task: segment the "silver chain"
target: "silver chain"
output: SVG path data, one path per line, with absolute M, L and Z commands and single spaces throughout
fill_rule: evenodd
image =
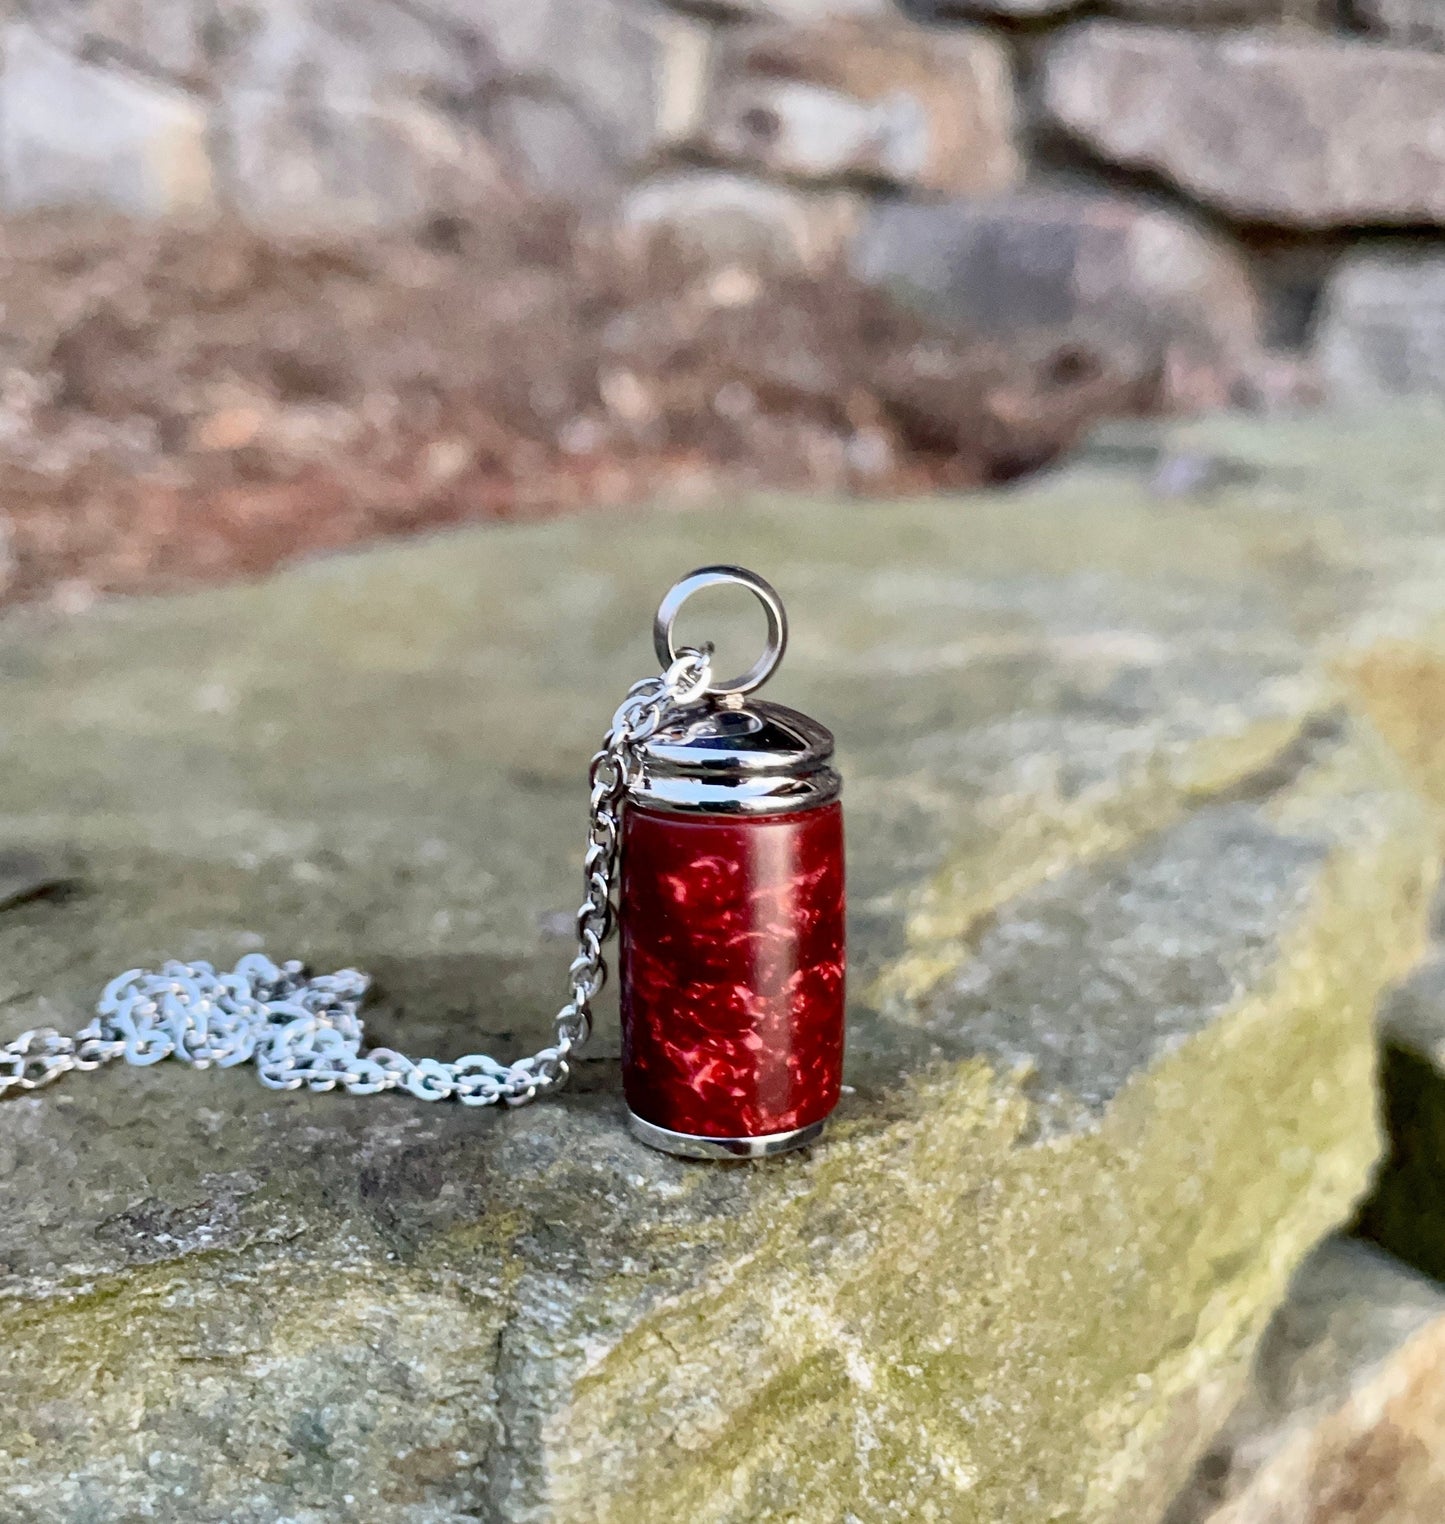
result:
M 614 891 L 618 872 L 622 799 L 638 765 L 640 748 L 678 712 L 703 700 L 711 678 L 710 651 L 684 648 L 664 673 L 639 681 L 629 690 L 589 767 L 589 824 L 583 866 L 585 896 L 576 916 L 578 951 L 569 968 L 570 997 L 556 1015 L 554 1044 L 508 1065 L 483 1054 L 470 1054 L 449 1063 L 430 1058 L 414 1060 L 388 1048 L 362 1049 L 364 1026 L 358 1010 L 371 981 L 355 968 L 312 977 L 298 961 L 278 966 L 260 952 L 243 957 L 231 972 L 219 973 L 208 963 L 168 961 L 158 973 L 131 969 L 106 985 L 91 1023 L 70 1037 L 51 1029 L 33 1029 L 0 1047 L 0 1096 L 42 1088 L 69 1071 L 91 1071 L 116 1059 L 144 1067 L 173 1056 L 198 1068 L 255 1063 L 262 1085 L 275 1089 L 345 1090 L 359 1096 L 401 1089 L 422 1100 L 455 1099 L 468 1106 L 522 1105 L 565 1084 L 575 1055 L 591 1035 L 592 1004 L 608 976 L 603 950 L 615 927 Z

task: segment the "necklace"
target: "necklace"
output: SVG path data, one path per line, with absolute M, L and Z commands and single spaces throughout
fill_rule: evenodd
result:
M 199 1069 L 253 1063 L 262 1084 L 277 1090 L 343 1091 L 360 1096 L 400 1090 L 420 1100 L 519 1106 L 562 1088 L 593 1026 L 593 1003 L 607 979 L 606 943 L 619 930 L 623 1084 L 631 1130 L 649 1146 L 693 1158 L 758 1157 L 816 1141 L 840 1093 L 844 1024 L 844 868 L 842 815 L 831 733 L 805 714 L 747 697 L 772 675 L 787 648 L 787 617 L 780 598 L 762 578 L 739 567 L 712 566 L 691 573 L 668 590 L 653 624 L 661 671 L 630 687 L 589 766 L 589 806 L 576 951 L 551 1045 L 510 1063 L 473 1053 L 449 1062 L 365 1046 L 361 1008 L 370 980 L 355 968 L 322 975 L 253 952 L 224 973 L 203 962 L 166 962 L 158 972 L 130 969 L 105 986 L 92 1021 L 73 1035 L 35 1028 L 0 1046 L 0 1095 L 41 1089 L 70 1071 L 90 1072 L 118 1059 L 145 1067 L 172 1056 Z M 764 652 L 742 676 L 721 682 L 714 677 L 711 647 L 676 647 L 674 625 L 686 600 L 705 587 L 745 587 L 762 605 L 768 632 Z

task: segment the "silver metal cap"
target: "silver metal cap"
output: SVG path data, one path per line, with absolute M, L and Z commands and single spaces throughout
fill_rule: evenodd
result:
M 823 725 L 793 709 L 763 701 L 748 703 L 737 694 L 682 713 L 641 747 L 639 773 L 628 786 L 628 800 L 649 808 L 680 813 L 753 816 L 788 812 L 824 804 L 838 797 L 842 781 L 831 765 L 835 739 Z

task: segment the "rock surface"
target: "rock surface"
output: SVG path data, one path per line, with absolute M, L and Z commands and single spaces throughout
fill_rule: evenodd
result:
M 1033 347 L 1048 345 L 1108 365 L 1144 390 L 1154 386 L 1167 407 L 1219 406 L 1244 389 L 1261 360 L 1259 307 L 1248 273 L 1231 251 L 1179 217 L 1103 197 L 1061 192 L 1031 192 L 937 204 L 884 203 L 871 212 L 859 233 L 852 255 L 857 272 L 963 329 Z
M 8 206 L 96 202 L 147 215 L 198 209 L 217 191 L 257 225 L 306 230 L 403 223 L 483 205 L 503 178 L 583 205 L 618 193 L 623 180 L 676 130 L 689 125 L 704 91 L 707 27 L 644 0 L 417 0 L 218 0 L 192 7 L 169 0 L 31 0 L 32 22 L 10 24 L 3 79 Z
M 898 8 L 915 20 L 926 22 L 947 22 L 963 18 L 973 20 L 997 18 L 1016 20 L 1056 19 L 1077 8 L 1083 0 L 980 0 L 977 4 L 970 0 L 897 0 Z
M 476 196 L 500 171 L 479 135 L 436 110 L 436 100 L 467 95 L 475 86 L 474 61 L 408 10 L 371 3 L 346 5 L 337 0 L 284 0 L 277 4 L 236 0 L 224 10 L 226 30 L 211 59 L 222 167 L 229 193 L 260 223 L 270 225 L 373 225 L 419 216 L 436 205 L 454 205 Z
M 88 202 L 143 216 L 195 213 L 211 206 L 215 193 L 207 136 L 207 115 L 200 104 L 174 85 L 84 63 L 29 26 L 13 21 L 0 32 L 0 72 L 3 76 L 3 109 L 0 113 L 0 206 L 10 211 Z
M 1110 0 L 1107 9 L 1111 14 L 1166 25 L 1182 27 L 1205 27 L 1227 25 L 1267 26 L 1284 23 L 1294 26 L 1328 26 L 1337 15 L 1327 0 Z
M 1445 7 L 1437 0 L 1355 0 L 1352 13 L 1372 32 L 1399 46 L 1421 46 L 1445 52 Z
M 759 19 L 780 21 L 792 24 L 811 24 L 859 18 L 887 18 L 896 15 L 894 0 L 717 0 L 717 9 L 730 18 Z
M 698 65 L 704 42 L 700 29 L 687 19 L 644 0 L 428 0 L 422 7 L 461 25 L 462 45 L 478 61 L 480 117 L 507 157 L 533 186 L 587 204 L 616 191 L 632 169 L 648 157 L 681 115 L 688 115 L 696 97 L 703 87 Z
M 973 28 L 930 31 L 904 21 L 843 23 L 835 20 L 811 27 L 771 28 L 743 35 L 724 49 L 698 134 L 700 147 L 712 156 L 801 181 L 881 183 L 932 191 L 976 194 L 1003 189 L 1019 178 L 1020 160 L 1015 138 L 1016 108 L 1010 63 L 1003 42 Z
M 325 222 L 395 223 L 436 210 L 475 206 L 504 173 L 545 192 L 585 203 L 614 190 L 628 168 L 646 156 L 679 108 L 675 95 L 695 97 L 701 92 L 702 42 L 693 24 L 625 0 L 613 5 L 570 0 L 523 6 L 507 0 L 412 8 L 370 1 L 288 0 L 278 5 L 231 0 L 214 66 L 219 130 L 235 196 L 260 221 L 290 225 L 312 218 Z
M 1340 1239 L 1324 1246 L 1304 1267 L 1262 1342 L 1250 1390 L 1187 1490 L 1172 1509 L 1166 1524 L 1434 1524 L 1445 1511 L 1445 1288 L 1368 1246 Z
M 715 1524 L 790 1520 L 1139 1521 L 1159 1514 L 1239 1390 L 1253 1345 L 1305 1250 L 1350 1211 L 1375 1157 L 1372 1009 L 1419 954 L 1435 862 L 1428 747 L 1440 714 L 1406 679 L 1441 658 L 1440 464 L 1429 431 L 1413 416 L 1374 427 L 1219 428 L 1171 437 L 1162 458 L 1217 460 L 1198 501 L 1156 493 L 1157 442 L 1122 438 L 1071 473 L 1024 493 L 909 505 L 742 503 L 720 516 L 669 510 L 472 533 L 305 566 L 256 586 L 0 624 L 0 805 L 9 851 L 65 863 L 72 887 L 0 910 L 0 1004 L 8 1026 L 77 1025 L 105 976 L 168 953 L 225 962 L 256 946 L 376 972 L 375 1038 L 418 1052 L 525 1051 L 542 1041 L 567 957 L 584 764 L 617 693 L 648 666 L 653 601 L 681 569 L 723 557 L 762 567 L 789 597 L 796 639 L 775 695 L 829 719 L 841 738 L 850 828 L 853 988 L 847 1098 L 825 1147 L 769 1166 L 709 1169 L 648 1154 L 621 1129 L 611 1020 L 566 1098 L 510 1114 L 263 1091 L 249 1071 L 115 1070 L 0 1106 L 0 1247 L 9 1363 L 0 1393 L 0 1510 L 8 1520 L 446 1524 L 463 1519 Z M 727 658 L 752 627 L 720 623 Z
M 1282 29 L 1207 36 L 1101 22 L 1080 26 L 1052 47 L 1042 83 L 1045 107 L 1054 122 L 1110 162 L 1162 175 L 1189 195 L 1238 219 L 1304 229 L 1375 225 L 1445 224 L 1445 58 L 1419 51 L 1395 50 Z
M 1407 394 L 1445 394 L 1445 253 L 1428 254 L 1361 254 L 1347 258 L 1332 274 L 1324 289 L 1318 323 L 1320 366 L 1326 382 L 1337 397 L 1370 399 Z
M 202 85 L 209 76 L 211 51 L 206 34 L 209 26 L 229 12 L 230 0 L 217 0 L 216 4 L 198 4 L 193 0 L 81 0 L 77 3 L 49 3 L 45 0 L 33 0 L 14 8 L 51 42 L 74 56 L 113 63 L 142 75 L 167 77 L 173 84 Z
M 644 247 L 662 237 L 710 264 L 774 267 L 820 270 L 840 256 L 855 231 L 859 216 L 858 199 L 846 191 L 809 189 L 773 184 L 746 175 L 717 170 L 698 169 L 651 179 L 632 189 L 621 203 L 616 220 L 623 235 Z

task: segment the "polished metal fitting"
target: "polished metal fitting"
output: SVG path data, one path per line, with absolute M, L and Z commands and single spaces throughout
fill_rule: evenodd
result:
M 627 797 L 631 803 L 669 812 L 740 816 L 779 814 L 822 805 L 840 796 L 841 778 L 831 765 L 835 742 L 829 730 L 793 709 L 766 702 L 746 705 L 735 700 L 715 702 L 681 714 L 637 750 L 637 769 L 628 786 Z
M 665 666 L 678 659 L 672 629 L 685 600 L 703 588 L 724 585 L 744 586 L 763 606 L 768 632 L 764 652 L 748 671 L 729 681 L 710 680 L 700 703 L 678 711 L 637 750 L 635 771 L 628 781 L 627 800 L 652 809 L 678 813 L 741 816 L 781 814 L 825 804 L 838 797 L 842 781 L 831 765 L 835 745 L 831 732 L 810 717 L 777 704 L 745 699 L 772 675 L 787 648 L 787 616 L 781 601 L 767 581 L 738 566 L 713 566 L 699 569 L 677 583 L 663 599 L 654 624 L 655 649 Z
M 628 1109 L 628 1126 L 633 1135 L 649 1147 L 682 1158 L 702 1160 L 756 1160 L 794 1151 L 817 1142 L 825 1130 L 827 1118 L 790 1131 L 749 1137 L 726 1138 L 675 1132 L 646 1121 Z

